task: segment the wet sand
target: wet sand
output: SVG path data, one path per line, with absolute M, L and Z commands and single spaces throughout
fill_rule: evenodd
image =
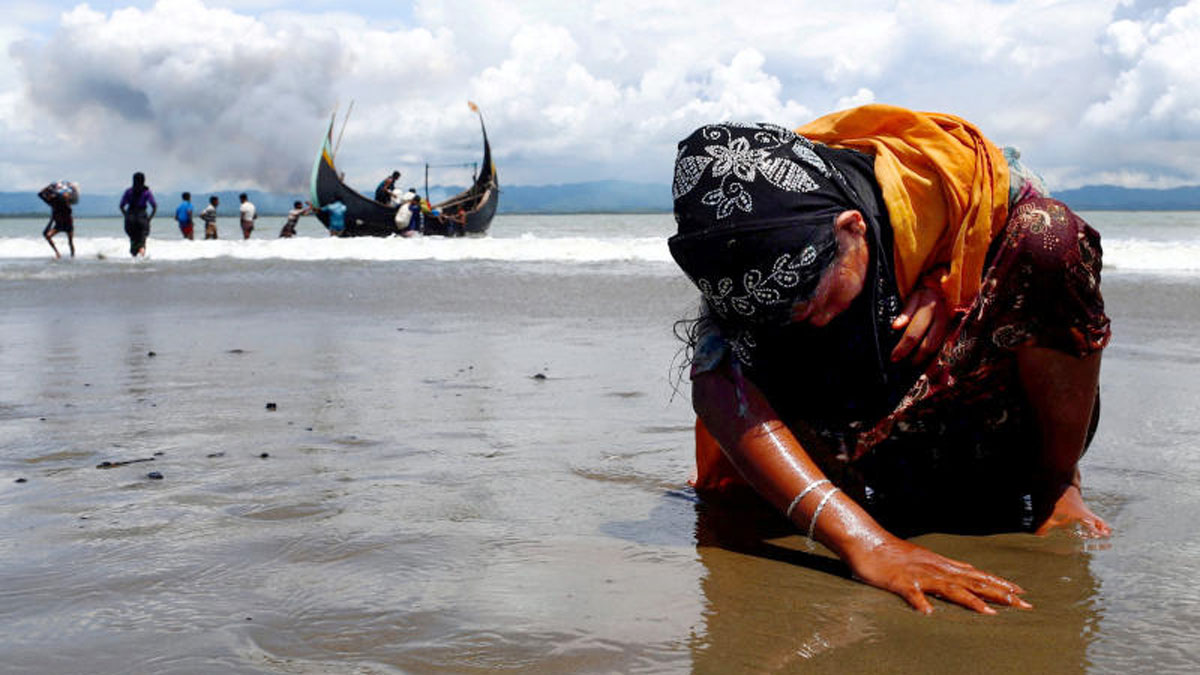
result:
M 673 320 L 689 310 L 693 293 L 683 279 L 598 266 L 562 270 L 481 263 L 159 263 L 4 283 L 0 338 L 0 575 L 0 660 L 11 673 L 580 672 L 1191 672 L 1200 666 L 1194 580 L 1200 567 L 1192 516 L 1200 505 L 1200 342 L 1200 294 L 1195 283 L 1126 275 L 1104 279 L 1116 336 L 1104 359 L 1102 426 L 1083 467 L 1087 496 L 1118 533 L 1107 542 L 1085 543 L 1069 535 L 922 536 L 921 544 L 1019 582 L 1037 610 L 983 617 L 938 602 L 934 616 L 922 618 L 897 598 L 849 580 L 842 565 L 767 515 L 698 503 L 683 484 L 690 468 L 691 416 L 686 394 L 672 398 Z

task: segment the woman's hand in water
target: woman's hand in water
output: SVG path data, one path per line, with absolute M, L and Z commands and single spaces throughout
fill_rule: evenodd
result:
M 891 354 L 892 362 L 899 361 L 911 355 L 911 360 L 918 365 L 924 363 L 940 349 L 947 335 L 951 314 L 948 302 L 939 284 L 934 281 L 935 277 L 928 277 L 910 295 L 903 311 L 892 323 L 892 328 L 898 330 L 904 328 L 905 332 Z
M 1025 609 L 1033 607 L 1019 597 L 1025 591 L 1017 585 L 997 576 L 983 572 L 966 563 L 953 560 L 889 534 L 883 542 L 859 554 L 847 558 L 855 577 L 868 584 L 900 595 L 914 608 L 927 615 L 933 611 L 933 605 L 927 596 L 931 595 L 984 614 L 996 614 L 995 610 L 988 603 Z

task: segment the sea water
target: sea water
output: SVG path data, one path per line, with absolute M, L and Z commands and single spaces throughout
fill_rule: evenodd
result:
M 1104 293 L 1115 325 L 1102 376 L 1102 427 L 1083 464 L 1085 496 L 1117 532 L 1110 541 L 1088 544 L 1067 536 L 922 537 L 916 542 L 1019 582 L 1037 609 L 984 618 L 939 602 L 933 618 L 917 616 L 898 598 L 854 582 L 818 548 L 810 554 L 797 534 L 760 515 L 735 517 L 697 501 L 684 484 L 691 464 L 692 420 L 673 323 L 695 309 L 696 293 L 668 257 L 671 215 L 501 215 L 486 238 L 329 239 L 314 219 L 302 219 L 296 239 L 275 239 L 282 218 L 261 217 L 254 238 L 243 242 L 231 218 L 219 224 L 230 239 L 184 242 L 170 219 L 156 219 L 145 260 L 131 260 L 119 218 L 78 220 L 75 260 L 53 261 L 38 219 L 0 219 L 0 627 L 0 662 L 15 672 L 765 672 L 965 672 L 979 667 L 1012 672 L 1194 672 L 1199 665 L 1194 514 L 1200 505 L 1200 213 L 1095 213 L 1083 214 L 1104 236 Z
M 675 226 L 670 214 L 581 214 L 577 215 L 501 215 L 495 219 L 488 236 L 453 239 L 438 237 L 414 238 L 329 238 L 315 218 L 302 218 L 297 237 L 286 239 L 275 238 L 283 218 L 261 217 L 252 239 L 243 241 L 233 219 L 224 224 L 226 238 L 214 241 L 182 240 L 172 219 L 156 218 L 148 245 L 150 259 L 168 263 L 219 259 L 253 261 L 269 260 L 286 261 L 489 261 L 500 264 L 537 263 L 569 265 L 621 264 L 620 269 L 652 274 L 676 274 L 666 243 Z M 1102 233 L 1106 272 L 1157 273 L 1172 275 L 1200 274 L 1200 212 L 1082 212 L 1082 216 Z M 117 264 L 129 262 L 128 242 L 120 218 L 80 218 L 75 223 L 77 258 Z M 0 219 L 0 261 L 8 267 L 22 261 L 43 260 L 51 253 L 40 232 L 45 220 L 25 218 Z M 65 254 L 66 236 L 61 234 L 54 239 Z

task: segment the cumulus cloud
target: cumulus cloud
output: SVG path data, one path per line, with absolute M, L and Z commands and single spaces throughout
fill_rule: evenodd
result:
M 0 122 L 11 146 L 0 162 L 0 180 L 34 186 L 46 176 L 25 177 L 31 166 L 59 177 L 91 171 L 90 184 L 122 185 L 135 167 L 149 172 L 160 185 L 303 189 L 317 144 L 335 105 L 355 102 L 338 159 L 353 184 L 368 186 L 392 168 L 418 173 L 422 162 L 468 162 L 479 158 L 478 125 L 464 101 L 475 100 L 485 112 L 503 182 L 525 184 L 611 178 L 666 182 L 676 141 L 704 122 L 737 119 L 798 124 L 836 109 L 875 101 L 952 112 L 973 120 L 997 141 L 1021 145 L 1026 159 L 1064 187 L 1110 176 L 1129 182 L 1200 181 L 1200 165 L 1168 151 L 1200 132 L 1199 0 L 1163 3 L 1122 0 L 961 0 L 845 0 L 835 3 L 764 0 L 753 7 L 680 0 L 612 0 L 601 3 L 443 1 L 419 0 L 383 20 L 350 2 L 160 0 L 105 13 L 79 4 L 50 20 L 50 29 L 0 28 L 9 56 L 1 65 Z M 1144 142 L 1117 150 L 1108 139 L 1114 134 Z
M 1142 21 L 1126 20 L 1117 21 L 1108 27 L 1102 45 L 1105 52 L 1119 64 L 1120 72 L 1106 98 L 1090 105 L 1083 120 L 1094 127 L 1112 132 L 1131 133 L 1144 138 L 1194 137 L 1200 134 L 1200 0 L 1173 8 L 1162 17 L 1155 16 Z

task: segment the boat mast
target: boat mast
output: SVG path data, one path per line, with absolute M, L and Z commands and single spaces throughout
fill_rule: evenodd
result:
M 336 158 L 337 151 L 340 147 L 340 144 L 351 113 L 354 106 L 354 101 L 353 98 L 348 107 L 347 113 L 343 121 L 343 125 L 339 133 L 337 141 L 333 150 L 333 158 Z

